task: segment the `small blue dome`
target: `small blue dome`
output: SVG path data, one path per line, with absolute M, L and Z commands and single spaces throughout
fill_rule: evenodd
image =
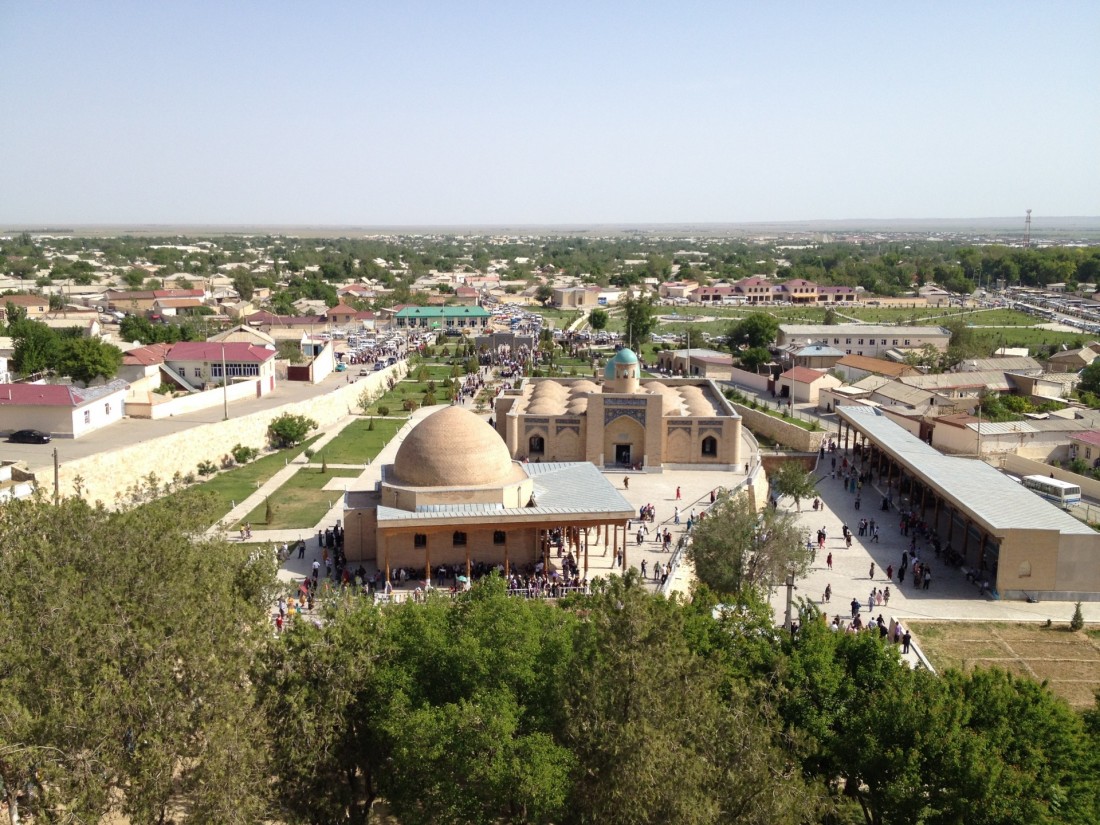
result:
M 605 368 L 605 379 L 612 380 L 616 378 L 616 369 L 617 365 L 637 365 L 639 362 L 637 355 L 629 348 L 622 348 L 609 360 Z

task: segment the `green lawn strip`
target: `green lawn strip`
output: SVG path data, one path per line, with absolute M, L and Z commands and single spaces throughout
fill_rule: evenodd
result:
M 1048 356 L 1051 347 L 1059 347 L 1063 344 L 1072 349 L 1081 347 L 1090 340 L 1084 332 L 1064 332 L 1021 327 L 978 328 L 972 329 L 973 337 L 991 351 L 1001 347 L 1028 347 L 1032 355 Z
M 273 518 L 270 523 L 266 522 L 267 502 L 261 502 L 243 521 L 251 524 L 254 529 L 276 530 L 280 529 L 313 528 L 328 510 L 342 495 L 342 491 L 326 491 L 321 488 L 334 478 L 356 478 L 362 471 L 330 468 L 325 474 L 318 468 L 302 468 L 274 493 L 270 497 L 270 503 L 273 509 Z
M 197 489 L 214 494 L 216 503 L 216 512 L 223 515 L 254 492 L 286 465 L 287 460 L 293 460 L 321 436 L 316 435 L 296 447 L 283 450 L 264 456 L 249 464 L 226 471 L 196 485 Z
M 371 418 L 359 418 L 349 424 L 331 441 L 313 457 L 312 462 L 317 463 L 323 460 L 330 464 L 361 464 L 375 458 L 382 449 L 406 422 L 400 420 L 384 419 L 373 419 L 373 429 L 371 429 Z

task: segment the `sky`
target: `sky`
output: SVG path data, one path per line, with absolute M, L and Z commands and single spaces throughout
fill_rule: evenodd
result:
M 843 219 L 967 218 L 1020 215 L 1098 216 L 1100 206 L 1100 2 L 1061 2 L 674 2 L 535 2 L 205 1 L 0 2 L 0 221 L 7 224 L 490 225 L 709 223 Z

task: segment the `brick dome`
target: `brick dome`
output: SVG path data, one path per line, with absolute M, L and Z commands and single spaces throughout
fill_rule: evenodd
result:
M 395 457 L 393 471 L 396 483 L 417 487 L 468 487 L 510 483 L 515 480 L 516 474 L 507 446 L 495 430 L 484 420 L 462 407 L 451 406 L 432 414 L 419 423 L 404 440 Z

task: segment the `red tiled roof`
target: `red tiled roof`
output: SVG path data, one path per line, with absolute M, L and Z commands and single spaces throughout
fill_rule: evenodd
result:
M 40 406 L 73 407 L 79 406 L 84 400 L 79 389 L 70 385 L 26 384 L 0 384 L 0 406 Z
M 202 306 L 202 301 L 196 298 L 157 298 L 155 302 L 157 306 L 169 308 L 185 308 Z
M 1100 446 L 1100 431 L 1095 430 L 1085 431 L 1070 434 L 1069 439 L 1094 446 Z
M 123 357 L 123 365 L 133 365 L 149 366 L 162 363 L 173 345 L 164 343 L 155 343 L 150 345 L 133 349 L 125 353 Z
M 811 384 L 825 376 L 825 373 L 805 367 L 799 366 L 795 366 L 783 373 L 780 377 L 785 378 L 800 383 Z
M 343 303 L 340 303 L 335 306 L 327 310 L 326 315 L 330 316 L 333 315 L 354 315 L 359 311 Z
M 274 358 L 276 354 L 275 350 L 245 342 L 182 342 L 172 345 L 165 360 L 174 361 L 199 361 L 214 362 L 223 360 L 237 362 L 253 362 L 262 363 Z
M 19 306 L 49 306 L 49 298 L 35 295 L 21 295 L 4 295 L 0 296 L 0 307 L 4 303 L 10 302 L 14 305 Z

